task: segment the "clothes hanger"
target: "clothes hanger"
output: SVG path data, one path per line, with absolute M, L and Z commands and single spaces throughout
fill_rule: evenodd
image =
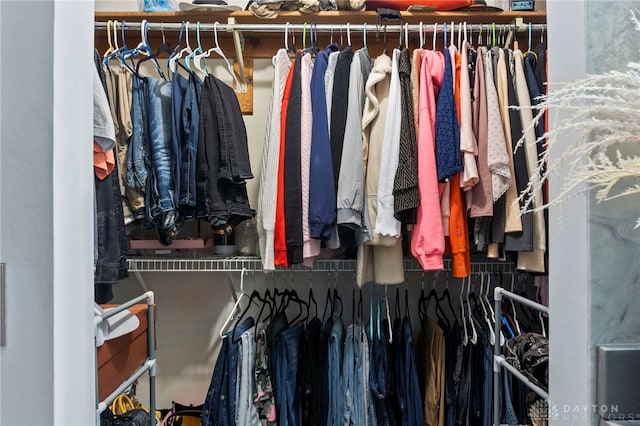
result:
M 409 281 L 405 280 L 405 301 L 404 299 L 405 305 L 405 313 L 404 318 L 408 320 L 411 325 L 410 309 L 409 304 L 409 297 L 408 282 Z
M 452 46 L 457 48 L 454 43 L 455 29 L 455 23 L 453 20 L 451 23 L 450 29 L 451 33 L 450 38 L 451 36 L 451 44 Z
M 309 273 L 309 283 L 308 302 L 309 310 L 311 309 L 311 305 L 313 302 L 314 310 L 314 318 L 318 318 L 318 305 L 316 300 L 313 294 L 312 281 L 312 271 L 310 268 Z
M 220 47 L 218 43 L 217 29 L 217 25 L 220 23 L 216 21 L 214 24 L 214 37 L 215 45 L 213 49 L 209 50 L 219 55 L 225 62 L 227 66 L 227 70 L 232 77 L 235 84 L 235 89 L 237 92 L 241 91 L 241 84 L 233 69 L 232 65 L 229 61 Z
M 516 307 L 514 303 L 513 299 L 509 298 L 509 300 L 513 314 L 513 319 L 516 330 L 519 336 L 520 335 L 522 334 L 522 330 L 520 326 L 519 322 L 517 318 L 517 314 Z M 510 290 L 513 294 L 514 291 L 515 277 L 515 272 L 511 272 L 511 283 Z
M 198 54 L 204 53 L 201 45 L 200 28 L 200 22 L 199 20 L 196 24 L 196 35 L 197 47 L 188 54 L 185 58 L 185 64 L 188 70 L 192 71 L 191 66 L 191 62 L 195 57 Z
M 108 20 L 107 23 L 107 29 L 106 27 L 107 35 L 108 49 L 106 50 L 102 56 L 103 58 L 107 56 L 115 50 L 113 44 L 112 45 L 111 30 L 111 26 L 113 22 L 112 20 Z
M 389 341 L 388 339 L 389 344 L 393 343 L 393 338 L 392 323 L 390 315 L 389 301 L 388 296 L 388 286 L 385 286 L 385 299 L 386 313 L 387 323 L 389 335 Z
M 484 314 L 484 319 L 486 323 L 489 334 L 489 341 L 492 346 L 495 342 L 495 333 L 494 329 L 495 325 L 491 320 L 489 313 L 485 304 L 484 281 L 485 274 L 481 273 L 479 274 L 480 278 L 481 289 L 480 292 L 480 298 L 479 296 L 481 306 Z
M 363 25 L 363 47 L 368 53 L 367 40 L 367 26 L 366 21 Z
M 478 337 L 476 328 L 471 309 L 470 297 L 471 279 L 470 275 L 467 280 L 468 284 L 467 285 L 466 299 L 467 305 L 467 314 L 468 314 L 467 318 L 470 323 L 472 332 L 469 341 L 474 345 L 478 342 Z
M 162 43 L 155 52 L 150 52 L 149 56 L 146 57 L 139 60 L 136 65 L 136 74 L 139 74 L 139 71 L 141 64 L 147 61 L 152 60 L 154 61 L 156 71 L 163 80 L 166 80 L 165 74 L 163 72 L 160 65 L 157 60 L 160 54 L 164 53 L 171 54 L 172 52 L 168 45 L 166 44 L 166 40 L 163 28 L 162 30 Z M 147 31 L 145 28 L 145 43 L 148 43 L 147 35 Z M 146 28 L 148 24 L 145 19 L 143 22 L 143 26 Z
M 540 322 L 541 330 L 541 334 L 545 337 L 547 337 L 547 334 L 545 324 L 543 318 L 542 312 L 538 310 L 538 318 Z M 540 303 L 541 302 L 540 291 L 540 287 L 537 287 L 536 292 L 536 302 Z
M 240 287 L 241 292 L 228 316 L 222 326 L 219 332 L 220 338 L 225 338 L 225 331 L 232 321 L 235 313 L 238 309 L 243 298 L 248 298 L 249 296 L 245 293 L 244 284 L 244 276 L 246 272 L 246 268 L 243 268 L 241 272 Z
M 189 34 L 189 29 L 190 23 L 188 20 L 186 23 L 182 23 L 185 25 L 185 34 L 186 46 L 176 54 L 169 60 L 169 66 L 171 73 L 176 73 L 176 63 L 185 53 L 188 55 L 192 53 L 193 51 L 190 45 Z M 179 45 L 176 47 L 179 48 Z M 189 69 L 186 70 L 189 71 Z
M 400 46 L 407 49 L 409 45 L 409 38 L 408 23 L 407 21 L 404 25 L 404 44 Z
M 465 279 L 463 277 L 462 282 L 462 287 L 460 290 L 459 295 L 460 305 L 461 319 L 463 326 L 464 333 L 463 335 L 462 342 L 463 346 L 467 346 L 469 341 L 469 338 L 467 326 L 467 322 L 465 319 L 465 310 L 464 306 L 463 295 L 465 283 Z
M 420 21 L 419 26 L 419 48 L 422 49 L 424 45 L 424 39 L 425 41 L 424 32 L 424 26 L 423 21 Z
M 436 49 L 436 43 L 438 24 L 436 23 L 435 22 L 434 27 L 432 43 L 432 50 L 435 51 Z M 445 30 L 446 32 L 446 27 Z

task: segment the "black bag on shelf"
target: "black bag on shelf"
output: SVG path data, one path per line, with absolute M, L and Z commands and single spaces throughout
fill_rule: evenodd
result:
M 137 408 L 120 415 L 114 415 L 109 408 L 102 413 L 101 412 L 100 423 L 101 426 L 153 426 L 149 414 L 143 409 Z

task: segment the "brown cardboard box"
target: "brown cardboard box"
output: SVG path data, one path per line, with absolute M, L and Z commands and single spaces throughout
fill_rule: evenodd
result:
M 136 304 L 128 309 L 138 317 L 140 323 L 139 327 L 131 333 L 107 341 L 101 346 L 97 348 L 98 379 L 99 399 L 103 400 L 131 375 L 148 358 L 148 325 L 147 304 Z M 104 309 L 116 307 L 119 305 L 100 305 Z

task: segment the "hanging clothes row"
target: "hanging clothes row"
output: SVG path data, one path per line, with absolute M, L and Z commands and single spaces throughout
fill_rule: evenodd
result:
M 493 343 L 496 338 L 503 342 L 523 333 L 544 331 L 545 325 L 538 316 L 524 308 L 505 303 L 502 318 L 504 335 L 495 336 L 491 290 L 503 279 L 500 273 L 480 273 L 466 279 L 458 293 L 450 292 L 447 278 L 446 288 L 439 293 L 435 287 L 427 293 L 422 289 L 416 310 L 407 288 L 396 287 L 394 300 L 389 288 L 375 285 L 345 291 L 351 293 L 351 315 L 345 314 L 343 300 L 334 284 L 329 286 L 324 306 L 320 311 L 311 286 L 307 297 L 300 297 L 294 289 L 242 292 L 220 332 L 223 342 L 204 403 L 202 422 L 203 426 L 224 425 L 407 425 L 492 425 L 493 416 Z M 507 424 L 529 424 L 527 392 L 517 381 L 505 374 L 502 410 Z M 420 332 L 414 340 L 414 327 Z
M 188 26 L 183 23 L 177 45 L 173 48 L 164 43 L 153 52 L 146 39 L 146 21 L 142 22 L 142 41 L 133 49 L 127 48 L 123 28 L 120 48 L 114 31 L 113 45 L 103 56 L 104 71 L 112 116 L 116 131 L 120 191 L 122 196 L 125 223 L 139 222 L 143 229 L 156 229 L 160 242 L 168 245 L 180 232 L 184 223 L 201 219 L 208 221 L 216 233 L 228 234 L 234 225 L 255 215 L 250 207 L 246 187 L 246 180 L 253 178 L 248 153 L 246 129 L 234 89 L 209 72 L 205 58 L 218 50 L 203 51 L 198 30 L 198 46 L 192 49 L 189 43 Z M 167 70 L 161 68 L 158 58 L 162 55 L 168 59 Z M 143 74 L 144 62 L 153 65 L 151 74 Z M 181 43 L 186 28 L 185 47 Z
M 543 212 L 520 214 L 518 195 L 530 181 L 540 179 L 534 173 L 542 146 L 544 123 L 533 123 L 532 105 L 538 103 L 546 81 L 545 43 L 525 52 L 492 46 L 471 47 L 472 40 L 459 38 L 458 46 L 448 42 L 446 29 L 444 52 L 433 50 L 420 48 L 410 51 L 404 42 L 389 55 L 386 51 L 375 59 L 370 57 L 366 45 L 361 49 L 333 44 L 319 51 L 312 32 L 312 47 L 293 52 L 287 47 L 279 50 L 273 58 L 274 70 L 273 91 L 264 146 L 257 222 L 262 260 L 267 270 L 304 262 L 309 264 L 321 254 L 321 249 L 339 249 L 358 260 L 358 285 L 370 282 L 396 284 L 403 282 L 402 253 L 416 257 L 425 270 L 443 270 L 443 254 L 452 255 L 454 277 L 470 275 L 470 252 L 480 252 L 491 258 L 513 257 L 519 270 L 545 272 L 546 228 Z M 543 204 L 544 194 L 538 193 L 533 207 Z

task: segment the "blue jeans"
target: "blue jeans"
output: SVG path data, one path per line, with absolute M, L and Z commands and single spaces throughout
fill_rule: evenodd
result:
M 231 331 L 224 336 L 223 345 L 215 365 L 210 385 L 204 403 L 201 422 L 202 426 L 234 426 L 236 415 L 236 398 L 237 374 L 240 343 L 233 343 L 231 337 Z M 245 331 L 254 326 L 254 322 L 253 318 L 248 318 L 235 329 L 235 336 L 242 335 Z
M 196 161 L 198 145 L 200 118 L 200 114 L 199 107 L 202 95 L 202 82 L 196 74 L 192 72 L 189 77 L 187 88 L 182 106 L 182 123 L 183 135 L 181 139 L 180 154 L 180 173 L 179 177 L 180 187 L 179 204 L 187 220 L 195 220 L 196 193 Z
M 347 329 L 344 347 L 343 370 L 344 420 L 344 425 L 347 426 L 353 425 L 360 426 L 365 426 L 365 402 L 363 378 L 363 369 L 360 336 L 362 335 L 361 329 L 359 325 L 352 324 Z
M 151 193 L 151 205 L 147 206 L 151 218 L 160 231 L 170 231 L 175 225 L 177 218 L 176 205 L 174 201 L 175 193 L 175 177 L 173 173 L 175 161 L 172 145 L 171 114 L 171 83 L 166 81 L 147 77 L 148 97 L 148 154 L 151 166 L 151 177 L 147 185 L 147 192 Z
M 344 411 L 343 390 L 341 382 L 341 374 L 344 339 L 344 326 L 341 318 L 338 318 L 334 321 L 329 341 L 328 356 L 328 379 L 329 401 L 329 408 L 327 426 L 338 426 L 343 424 L 344 418 Z
M 519 424 L 512 401 L 512 396 L 511 385 L 512 383 L 511 374 L 507 371 L 503 369 L 502 374 L 504 386 L 503 398 L 504 400 L 504 420 L 506 424 L 510 425 L 514 425 Z
M 174 174 L 175 186 L 177 189 L 181 188 L 181 173 L 180 169 L 182 160 L 181 146 L 184 132 L 183 129 L 183 103 L 185 95 L 187 91 L 188 84 L 188 80 L 177 72 L 173 74 L 171 81 L 172 93 L 172 131 L 173 149 L 175 158 L 174 169 Z M 178 205 L 180 195 L 177 191 L 175 201 Z
M 370 363 L 369 386 L 370 392 L 375 410 L 375 416 L 370 416 L 370 425 L 376 425 L 389 426 L 389 415 L 387 411 L 386 396 L 387 398 L 387 371 L 388 367 L 387 346 L 386 340 L 374 336 L 373 340 L 370 344 Z
M 483 395 L 483 410 L 482 417 L 483 419 L 482 426 L 492 426 L 493 418 L 493 353 L 494 349 L 491 345 L 484 347 L 484 372 Z
M 146 126 L 146 112 L 145 80 L 133 75 L 132 82 L 132 104 L 131 108 L 132 122 L 132 132 L 127 153 L 127 186 L 139 190 L 144 191 L 146 186 L 147 176 L 147 169 L 145 164 L 147 131 Z
M 405 317 L 402 324 L 402 336 L 404 347 L 404 365 L 405 411 L 403 417 L 403 424 L 410 425 L 424 425 L 424 413 L 416 363 L 411 325 L 409 319 Z
M 285 330 L 277 337 L 275 357 L 276 357 L 276 369 L 277 385 L 275 389 L 276 397 L 276 402 L 278 409 L 278 420 L 280 426 L 302 426 L 302 413 L 301 396 L 298 387 L 298 372 L 299 364 L 298 360 L 301 346 L 303 331 L 302 325 L 298 323 Z

